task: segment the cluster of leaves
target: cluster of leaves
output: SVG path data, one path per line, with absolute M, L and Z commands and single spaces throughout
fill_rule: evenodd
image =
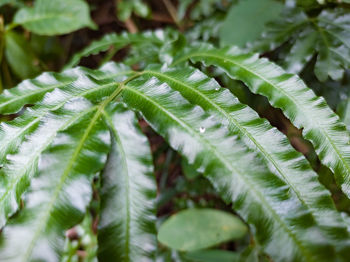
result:
M 0 256 L 3 261 L 130 261 L 190 261 L 194 262 L 235 261 L 347 261 L 350 250 L 350 217 L 337 210 L 328 187 L 320 182 L 318 170 L 314 171 L 307 158 L 293 147 L 287 137 L 253 109 L 240 101 L 229 87 L 241 85 L 251 97 L 258 95 L 265 97 L 271 106 L 281 110 L 291 125 L 301 130 L 302 136 L 311 143 L 321 164 L 330 170 L 338 188 L 346 198 L 350 197 L 350 155 L 349 134 L 345 126 L 323 97 L 317 96 L 300 77 L 289 72 L 316 72 L 312 79 L 304 78 L 313 87 L 322 81 L 333 81 L 345 76 L 348 65 L 347 55 L 335 56 L 336 52 L 349 52 L 348 38 L 349 16 L 345 8 L 318 10 L 323 3 L 314 1 L 303 11 L 287 3 L 286 9 L 292 16 L 267 28 L 266 38 L 258 39 L 256 30 L 251 30 L 246 38 L 221 39 L 219 34 L 204 35 L 207 24 L 199 22 L 183 34 L 173 29 L 106 35 L 75 54 L 60 73 L 44 73 L 4 91 L 0 97 L 0 112 L 13 120 L 1 123 L 0 130 Z M 85 26 L 95 27 L 88 15 L 88 6 L 82 1 L 52 1 L 36 0 L 33 7 L 21 6 L 4 32 L 6 40 L 18 25 L 36 34 L 51 35 L 67 33 Z M 175 151 L 179 153 L 185 178 L 176 180 L 176 187 L 168 191 L 163 178 L 156 180 L 152 150 L 145 126 L 162 137 L 171 148 L 164 164 L 169 164 Z M 180 17 L 195 21 L 210 16 L 215 23 L 222 21 L 223 8 L 229 1 L 185 1 L 176 7 L 166 0 L 175 25 L 184 30 Z M 157 217 L 157 210 L 180 192 L 196 196 L 203 189 L 224 201 L 222 211 L 213 209 L 208 200 L 202 206 L 193 202 L 180 205 L 180 209 L 192 206 L 198 207 L 179 212 L 171 217 Z M 151 12 L 142 1 L 120 1 L 117 10 L 122 20 L 132 19 L 132 12 L 149 19 Z M 81 58 L 107 51 L 100 68 L 92 69 L 77 66 Z M 229 14 L 256 13 L 252 0 L 233 2 Z M 272 56 L 282 67 L 247 50 L 253 48 Z M 109 61 L 117 52 L 126 48 L 128 52 L 119 63 Z M 234 240 L 235 252 L 219 249 L 219 244 Z M 208 42 L 214 43 L 231 41 L 238 46 L 247 46 L 244 50 L 234 46 L 216 47 Z M 311 36 L 318 48 L 311 48 L 303 41 Z M 283 10 L 282 4 L 271 0 L 265 3 Z M 225 24 L 238 17 L 227 14 Z M 263 24 L 279 18 L 263 17 Z M 238 216 L 229 214 L 230 207 Z M 247 28 L 255 27 L 247 22 Z
M 56 38 L 52 37 L 54 35 L 66 34 L 86 26 L 92 28 L 97 28 L 90 17 L 88 5 L 82 0 L 76 0 L 72 1 L 68 0 L 55 0 L 51 1 L 39 0 L 32 6 L 27 6 L 24 1 L 0 1 L 0 7 L 5 11 L 5 15 L 16 11 L 13 17 L 0 17 L 0 61 L 2 74 L 0 76 L 0 89 L 13 85 L 11 73 L 8 66 L 17 78 L 24 79 L 38 75 L 42 71 L 48 68 L 45 62 L 49 57 L 56 58 L 63 53 Z M 30 39 L 22 33 L 14 29 L 20 26 L 25 30 L 32 32 Z

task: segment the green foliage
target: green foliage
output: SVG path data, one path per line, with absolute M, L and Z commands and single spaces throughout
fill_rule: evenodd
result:
M 49 35 L 66 34 L 86 26 L 92 28 L 96 28 L 89 15 L 89 7 L 84 1 L 80 0 L 37 0 L 33 7 L 25 7 L 20 9 L 16 14 L 13 22 L 22 26 L 28 30 L 40 35 Z
M 93 42 L 86 48 L 75 54 L 65 67 L 65 68 L 69 68 L 77 65 L 82 58 L 91 55 L 97 54 L 108 50 L 112 48 L 114 53 L 126 46 L 131 44 L 134 49 L 139 49 L 150 48 L 149 45 L 154 45 L 159 48 L 164 42 L 165 40 L 170 41 L 169 34 L 160 30 L 159 31 L 151 32 L 151 31 L 138 34 L 129 34 L 125 32 L 122 34 L 108 34 L 99 40 Z
M 247 43 L 255 41 L 260 36 L 261 32 L 265 29 L 265 24 L 279 17 L 283 4 L 274 0 L 267 0 L 263 1 L 259 0 L 247 0 L 245 1 L 241 1 L 236 5 L 232 5 L 223 25 L 220 32 L 220 39 L 222 43 L 227 44 L 233 44 L 239 46 L 244 47 Z M 250 17 L 251 19 L 245 21 L 244 17 Z
M 130 18 L 133 12 L 142 17 L 146 17 L 150 15 L 151 11 L 147 4 L 146 4 L 141 0 L 120 0 L 118 1 L 117 2 L 117 16 L 121 21 L 125 21 Z
M 98 231 L 98 239 L 99 243 L 98 258 L 102 261 L 113 261 L 117 260 L 136 261 L 148 261 L 155 257 L 156 240 L 155 235 L 155 206 L 156 188 L 153 170 L 151 155 L 147 139 L 142 133 L 137 124 L 137 119 L 134 113 L 129 110 L 121 104 L 119 104 L 107 109 L 104 117 L 106 121 L 110 126 L 113 139 L 112 146 L 108 161 L 101 177 L 101 202 L 100 219 Z
M 22 35 L 15 32 L 6 32 L 5 39 L 5 56 L 10 66 L 13 71 L 18 77 L 23 79 L 33 77 L 40 73 L 39 60 L 35 56 L 33 51 L 28 44 L 26 40 Z
M 96 172 L 105 158 L 100 152 L 105 152 L 107 145 L 88 146 L 90 142 L 95 143 L 93 132 L 107 132 L 106 126 L 110 126 L 112 134 L 123 141 L 123 133 L 118 132 L 118 125 L 108 115 L 107 105 L 117 96 L 131 108 L 139 111 L 157 132 L 166 138 L 172 147 L 185 155 L 189 162 L 208 177 L 227 202 L 233 201 L 235 209 L 254 229 L 256 241 L 264 247 L 267 253 L 278 260 L 284 257 L 298 257 L 308 260 L 327 258 L 337 252 L 340 256 L 348 249 L 346 225 L 336 212 L 327 192 L 319 183 L 308 165 L 293 163 L 301 158 L 292 148 L 281 149 L 290 151 L 281 155 L 295 156 L 295 160 L 291 160 L 292 166 L 279 160 L 271 144 L 261 142 L 266 133 L 260 127 L 263 122 L 247 108 L 237 102 L 227 90 L 221 89 L 217 83 L 199 71 L 191 69 L 164 69 L 154 66 L 133 74 L 126 80 L 116 85 L 131 70 L 121 66 L 107 64 L 103 69 L 95 71 L 78 69 L 70 70 L 62 74 L 45 74 L 37 80 L 26 82 L 14 89 L 3 97 L 3 101 L 8 101 L 3 113 L 9 113 L 17 111 L 27 103 L 34 103 L 42 98 L 45 93 L 49 92 L 36 107 L 35 118 L 42 114 L 44 118 L 37 128 L 31 128 L 23 119 L 30 111 L 14 121 L 24 122 L 24 127 L 19 127 L 19 132 L 27 135 L 33 133 L 13 155 L 3 169 L 3 173 L 14 172 L 17 176 L 9 176 L 11 182 L 6 183 L 3 188 L 8 192 L 9 197 L 3 198 L 5 208 L 3 216 L 11 215 L 18 207 L 15 201 L 21 197 L 10 192 L 32 191 L 33 181 L 27 190 L 31 178 L 42 180 L 40 173 L 50 173 L 62 182 L 53 184 L 55 194 L 51 201 L 60 199 L 60 195 L 65 193 L 65 179 L 74 179 L 76 172 L 74 168 L 88 168 L 90 164 L 79 157 L 85 157 L 86 153 L 79 154 L 86 147 L 92 150 L 87 156 L 94 156 L 99 165 L 90 160 L 94 167 L 92 174 Z M 34 225 L 28 229 L 37 232 L 28 242 L 23 241 L 22 249 L 28 253 L 18 253 L 18 256 L 35 257 L 36 241 L 46 227 L 51 227 L 49 214 L 56 214 L 55 207 L 44 205 L 44 225 L 38 228 Z M 148 182 L 131 194 L 123 193 L 128 187 L 116 187 L 116 195 L 120 194 L 130 199 L 123 201 L 126 209 L 132 202 L 140 203 L 138 194 L 147 189 Z M 132 209 L 127 209 L 124 216 L 106 222 L 106 227 L 110 223 L 128 224 L 128 214 L 133 221 L 140 221 Z M 11 251 L 12 228 L 11 223 L 5 227 L 4 255 Z M 239 119 L 256 130 L 247 131 L 237 123 L 231 110 L 244 113 Z M 284 172 L 283 168 L 311 173 L 311 177 L 288 177 L 290 172 Z M 61 167 L 57 169 L 53 161 L 50 166 L 41 166 L 48 161 L 39 160 L 39 173 L 35 176 L 38 159 L 48 159 L 54 158 Z M 76 202 L 67 204 L 67 215 L 75 210 L 77 221 L 83 215 L 77 212 Z M 272 247 L 289 244 L 291 252 L 281 254 L 278 249 Z M 246 148 L 258 148 L 266 161 L 263 161 Z M 286 205 L 292 207 L 291 217 L 286 213 L 281 213 L 277 210 Z M 90 198 L 79 201 L 81 211 L 89 204 Z M 61 236 L 53 235 L 59 244 L 65 228 L 60 222 Z M 140 245 L 135 244 L 133 255 L 144 254 L 140 249 Z M 316 232 L 328 239 L 327 243 L 313 237 Z M 205 50 L 209 57 L 211 53 L 222 54 L 226 50 Z M 23 138 L 16 136 L 16 141 L 10 143 L 8 151 Z M 84 97 L 92 102 L 91 106 L 87 106 L 86 101 L 73 97 Z M 269 161 L 275 165 L 269 171 L 264 163 Z M 220 66 L 230 59 L 227 54 L 220 61 Z M 114 234 L 118 237 L 127 234 L 121 229 Z M 288 82 L 281 82 L 281 88 L 288 90 Z M 100 141 L 109 144 L 108 139 L 99 135 Z M 42 80 L 51 83 L 43 88 Z M 117 249 L 107 243 L 104 248 Z M 45 129 L 47 140 L 40 135 Z M 23 175 L 15 169 L 15 165 L 23 171 Z M 268 220 L 268 224 L 260 223 L 261 219 Z M 327 219 L 324 217 L 325 207 L 328 211 Z M 203 61 L 209 63 L 208 57 L 202 57 Z M 282 243 L 279 236 L 289 240 Z M 185 58 L 195 55 L 190 53 L 183 56 Z M 5 135 L 8 129 L 4 126 L 2 130 Z M 281 147 L 287 146 L 286 142 L 280 142 Z M 63 212 L 61 222 L 65 222 L 65 217 Z M 128 256 L 120 251 L 118 256 Z M 135 157 L 135 152 L 126 160 L 131 161 L 130 157 Z M 257 120 L 249 119 L 249 113 Z M 265 238 L 266 234 L 271 234 L 272 238 Z M 250 63 L 259 64 L 250 58 Z M 263 64 L 269 71 L 271 66 Z M 90 119 L 88 123 L 83 122 L 85 118 Z M 136 142 L 134 137 L 128 144 Z M 276 169 L 280 164 L 280 170 L 276 174 Z M 99 241 L 104 239 L 102 231 Z M 80 188 L 87 188 L 77 182 Z M 136 179 L 140 184 L 144 179 Z M 112 190 L 107 190 L 109 194 L 114 194 Z M 101 251 L 101 256 L 109 250 Z M 309 195 L 310 191 L 319 193 Z M 74 111 L 66 112 L 70 107 Z M 206 112 L 212 112 L 211 118 Z M 290 190 L 296 194 L 287 194 Z M 244 140 L 237 140 L 237 135 Z M 130 120 L 119 123 L 130 123 Z M 50 133 L 46 131 L 50 125 Z M 129 154 L 124 150 L 125 157 Z M 139 206 L 144 208 L 149 204 Z M 178 91 L 189 101 L 185 100 Z M 122 239 L 127 242 L 128 237 Z
M 340 122 L 339 118 L 327 105 L 323 98 L 317 96 L 310 90 L 305 85 L 297 76 L 285 73 L 283 69 L 265 59 L 259 59 L 258 54 L 242 54 L 238 49 L 224 49 L 219 52 L 212 48 L 206 46 L 189 51 L 184 57 L 179 59 L 177 63 L 184 59 L 192 59 L 192 61 L 201 61 L 207 65 L 214 65 L 223 69 L 230 77 L 243 81 L 250 89 L 254 93 L 266 96 L 274 107 L 281 108 L 288 118 L 299 128 L 303 128 L 304 137 L 312 142 L 322 162 L 332 170 L 338 183 L 342 188 L 343 191 L 349 198 L 350 194 L 350 160 L 348 157 L 350 149 L 348 143 L 349 137 L 344 124 Z M 317 121 L 312 121 L 312 119 L 317 119 Z
M 4 25 L 4 18 L 0 14 L 0 64 L 1 68 L 0 77 L 0 90 L 11 87 L 20 80 L 37 76 L 41 72 L 48 69 L 47 63 L 49 59 L 53 59 L 58 63 L 59 58 L 62 54 L 62 48 L 56 38 L 51 36 L 70 33 L 83 27 L 96 28 L 96 26 L 89 16 L 89 6 L 82 0 L 55 0 L 51 1 L 41 0 L 34 1 L 34 6 L 29 7 L 25 1 L 0 1 L 0 7 L 4 6 L 5 14 L 5 20 L 8 23 Z M 19 25 L 30 32 L 22 32 L 16 29 Z M 6 17 L 7 13 L 10 17 Z M 10 15 L 13 11 L 13 16 Z
M 349 68 L 350 54 L 350 45 L 348 36 L 350 31 L 350 15 L 342 9 L 324 10 L 317 16 L 313 17 L 308 16 L 303 10 L 297 9 L 286 9 L 282 18 L 273 22 L 263 34 L 263 39 L 257 45 L 256 51 L 271 50 L 284 44 L 285 54 L 281 59 L 283 60 L 282 64 L 290 73 L 300 73 L 306 64 L 315 56 L 317 57 L 315 68 L 315 74 L 320 81 L 326 81 L 329 75 L 333 80 L 341 80 L 345 69 Z M 288 16 L 288 19 L 283 18 Z
M 225 262 L 232 262 L 239 261 L 240 258 L 238 254 L 231 252 L 220 250 L 199 250 L 201 251 L 197 251 L 189 252 L 184 255 L 185 259 L 188 259 L 189 261 L 198 262 L 214 262 L 220 260 L 218 261 Z
M 31 77 L 0 95 L 0 226 L 0 261 L 163 261 L 207 262 L 222 261 L 347 261 L 350 250 L 349 215 L 338 211 L 341 199 L 345 199 L 341 211 L 348 211 L 346 205 L 350 196 L 349 93 L 347 89 L 349 58 L 349 21 L 346 4 L 329 1 L 288 1 L 288 19 L 282 17 L 270 24 L 265 23 L 278 17 L 281 3 L 271 1 L 184 1 L 168 9 L 174 23 L 184 34 L 172 29 L 106 35 L 74 54 L 61 73 L 39 73 L 47 68 L 48 56 L 56 57 L 62 54 L 53 35 L 69 33 L 86 26 L 93 28 L 88 5 L 83 1 L 52 1 L 36 0 L 33 6 L 11 5 L 6 1 L 0 2 L 10 8 L 15 15 L 12 23 L 0 24 L 0 65 L 4 70 L 9 66 L 16 80 Z M 119 19 L 140 26 L 141 17 L 151 18 L 148 6 L 140 0 L 130 1 L 117 1 Z M 82 59 L 93 55 L 98 57 L 99 69 L 76 67 Z M 288 126 L 278 125 L 265 110 L 267 105 Z M 267 28 L 268 32 L 257 42 L 257 24 Z M 230 46 L 219 48 L 214 45 L 225 40 L 246 49 Z M 275 13 L 256 15 L 266 3 Z M 239 24 L 241 20 L 255 16 L 259 18 Z M 247 52 L 251 48 L 267 53 L 261 54 Z M 225 11 L 231 3 L 233 12 L 226 16 Z M 7 84 L 5 70 L 1 73 L 2 81 Z M 225 18 L 226 22 L 218 39 L 221 23 Z M 281 63 L 280 67 L 262 55 Z M 176 176 L 168 173 L 172 168 L 178 172 Z M 110 62 L 115 55 L 121 62 Z M 299 132 L 299 142 L 292 135 Z M 11 22 L 11 15 L 4 19 Z
M 189 209 L 180 212 L 173 216 L 163 223 L 159 229 L 158 238 L 161 243 L 177 250 L 184 251 L 189 251 L 202 249 L 217 245 L 223 242 L 243 237 L 246 234 L 247 230 L 246 226 L 237 218 L 230 214 L 212 209 Z M 178 231 L 180 227 L 182 231 Z

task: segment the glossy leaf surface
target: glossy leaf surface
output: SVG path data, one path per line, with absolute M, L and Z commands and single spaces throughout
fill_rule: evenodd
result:
M 46 84 L 48 85 L 44 99 L 34 107 L 26 111 L 23 115 L 8 123 L 2 123 L 0 130 L 1 149 L 0 158 L 0 162 L 3 167 L 0 172 L 3 178 L 0 185 L 0 219 L 0 226 L 4 225 L 7 218 L 17 210 L 22 193 L 26 191 L 30 180 L 35 173 L 39 156 L 42 153 L 55 137 L 57 131 L 63 128 L 73 120 L 81 115 L 66 116 L 66 118 L 59 121 L 47 120 L 50 111 L 58 109 L 71 99 L 78 97 L 85 97 L 94 102 L 100 102 L 102 98 L 112 94 L 116 87 L 115 82 L 123 80 L 129 74 L 129 69 L 124 66 L 110 64 L 104 66 L 101 71 L 95 72 L 85 69 L 76 69 L 67 71 L 61 75 L 45 73 L 33 80 L 23 82 L 17 87 L 3 94 L 4 103 L 11 107 L 6 109 L 17 108 L 26 104 L 35 99 L 39 100 L 44 94 L 41 88 Z M 16 149 L 20 144 L 20 149 Z M 105 79 L 114 79 L 107 81 Z
M 155 223 L 156 218 L 155 213 L 155 199 L 157 190 L 154 177 L 151 153 L 147 138 L 142 133 L 138 125 L 136 115 L 131 111 L 126 109 L 124 105 L 120 104 L 112 104 L 107 110 L 104 117 L 111 131 L 112 137 L 112 148 L 105 168 L 102 174 L 101 183 L 102 187 L 100 193 L 101 199 L 100 216 L 98 230 L 98 257 L 100 261 L 154 261 L 155 251 L 157 245 Z
M 350 155 L 349 136 L 344 124 L 340 121 L 338 116 L 330 109 L 324 99 L 315 95 L 313 91 L 308 88 L 298 76 L 286 73 L 283 69 L 265 59 L 260 59 L 257 54 L 243 54 L 239 51 L 235 49 L 214 49 L 205 45 L 204 47 L 189 51 L 189 53 L 179 60 L 190 59 L 195 62 L 201 61 L 207 65 L 214 65 L 224 70 L 231 78 L 243 81 L 249 88 L 253 92 L 267 97 L 272 106 L 282 109 L 285 115 L 290 119 L 293 124 L 299 128 L 303 128 L 303 133 L 304 137 L 312 142 L 319 157 L 324 165 L 328 167 L 334 172 L 337 182 L 341 187 L 343 192 L 349 197 L 350 195 Z
M 186 70 L 181 67 L 177 68 L 163 68 L 152 66 L 145 70 L 144 74 L 155 77 L 165 82 L 173 89 L 178 91 L 193 104 L 201 106 L 206 112 L 210 112 L 220 118 L 222 123 L 228 126 L 230 130 L 239 136 L 247 147 L 257 152 L 267 165 L 271 172 L 275 173 L 291 187 L 291 190 L 304 206 L 307 207 L 329 238 L 329 241 L 333 241 L 342 250 L 342 242 L 345 246 L 349 246 L 349 234 L 347 233 L 346 226 L 340 215 L 337 211 L 332 200 L 329 192 L 318 180 L 318 176 L 313 171 L 305 158 L 299 153 L 293 149 L 286 137 L 275 128 L 270 125 L 269 122 L 259 117 L 257 113 L 248 107 L 240 103 L 228 90 L 221 87 L 215 80 L 208 77 L 200 71 L 190 67 Z
M 203 171 L 226 201 L 233 202 L 235 210 L 250 224 L 258 242 L 270 256 L 277 260 L 292 259 L 297 259 L 305 261 L 318 261 L 327 260 L 327 256 L 332 256 L 333 251 L 324 240 L 322 233 L 318 230 L 312 217 L 293 195 L 289 195 L 289 187 L 276 176 L 269 172 L 265 172 L 256 156 L 244 148 L 234 135 L 216 121 L 214 116 L 209 117 L 201 108 L 190 105 L 179 93 L 173 91 L 166 85 L 153 78 L 148 81 L 134 80 L 124 87 L 122 95 L 123 101 L 136 110 L 140 111 L 153 128 L 167 140 L 173 148 L 185 156 L 191 164 L 195 165 L 198 170 Z M 288 207 L 288 212 L 283 212 L 283 207 Z M 285 252 L 280 252 L 281 248 Z M 251 165 L 252 161 L 256 164 Z M 279 245 L 283 242 L 283 246 Z
M 0 248 L 1 257 L 3 261 L 34 261 L 43 260 L 56 261 L 61 254 L 63 247 L 64 232 L 82 220 L 84 216 L 86 207 L 89 203 L 92 195 L 91 184 L 93 175 L 102 169 L 109 149 L 109 134 L 102 121 L 101 116 L 103 104 L 99 106 L 93 106 L 86 100 L 78 99 L 64 105 L 65 107 L 52 113 L 51 119 L 65 119 L 67 114 L 79 112 L 79 116 L 64 130 L 59 132 L 48 149 L 41 155 L 38 175 L 32 180 L 30 188 L 25 200 L 25 209 L 6 226 L 2 234 L 2 244 Z

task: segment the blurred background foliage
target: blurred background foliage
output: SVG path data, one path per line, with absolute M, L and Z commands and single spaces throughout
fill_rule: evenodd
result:
M 34 77 L 44 71 L 60 71 L 71 60 L 73 56 L 94 41 L 109 33 L 120 33 L 124 31 L 136 33 L 157 29 L 164 29 L 163 33 L 170 39 L 168 45 L 162 45 L 162 53 L 176 55 L 177 50 L 185 48 L 187 39 L 193 41 L 206 41 L 218 46 L 234 45 L 247 51 L 253 51 L 279 64 L 289 72 L 299 74 L 307 84 L 318 95 L 324 96 L 330 106 L 350 128 L 350 75 L 349 71 L 350 57 L 350 0 L 177 0 L 35 0 L 0 0 L 0 91 L 10 88 L 24 79 Z M 158 215 L 160 223 L 181 210 L 192 208 L 210 208 L 230 212 L 231 208 L 218 197 L 210 183 L 195 171 L 175 152 L 166 145 L 161 137 L 157 136 L 146 123 L 141 121 L 142 129 L 150 138 L 156 169 L 156 176 L 158 184 Z M 339 210 L 350 214 L 350 203 L 336 187 L 330 170 L 320 164 L 312 146 L 303 139 L 300 130 L 296 129 L 278 109 L 273 109 L 265 98 L 250 93 L 241 82 L 230 80 L 219 70 L 209 69 L 207 73 L 229 88 L 239 99 L 259 112 L 260 116 L 267 118 L 271 123 L 288 136 L 293 146 L 308 158 L 319 175 L 322 183 L 331 190 L 333 198 Z M 171 222 L 169 228 L 162 229 L 162 240 L 169 245 L 161 245 L 158 261 L 200 261 L 204 262 L 225 261 L 270 261 L 265 257 L 260 257 L 248 235 L 244 234 L 238 237 L 217 238 L 209 245 L 216 248 L 198 252 L 181 252 L 170 248 L 173 244 L 169 238 Z M 82 223 L 68 231 L 66 235 L 66 248 L 64 261 L 95 261 L 96 243 L 96 229 L 99 180 L 94 183 L 96 190 L 90 211 Z M 156 42 L 145 46 L 142 42 L 134 46 L 110 44 L 107 49 L 82 58 L 79 64 L 86 67 L 95 68 L 110 60 L 118 61 L 122 60 L 136 69 L 144 67 L 143 63 L 135 62 L 135 57 L 150 61 L 168 62 L 166 56 L 159 57 L 159 47 Z M 37 6 L 45 6 L 45 11 L 54 9 L 57 15 L 53 19 L 34 26 L 28 17 L 39 15 L 42 10 Z M 187 219 L 183 219 L 179 217 L 173 224 L 185 228 Z M 192 214 L 194 220 L 203 216 L 203 213 Z

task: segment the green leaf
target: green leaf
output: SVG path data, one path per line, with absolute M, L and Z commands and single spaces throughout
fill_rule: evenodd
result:
M 19 10 L 14 17 L 14 23 L 21 25 L 28 30 L 40 35 L 53 35 L 66 34 L 87 26 L 95 30 L 96 26 L 89 16 L 89 8 L 86 2 L 82 0 L 36 0 L 33 7 L 26 7 Z
M 112 147 L 107 164 L 102 174 L 101 182 L 102 186 L 100 195 L 101 199 L 100 216 L 98 230 L 98 257 L 100 261 L 153 261 L 155 256 L 156 240 L 156 235 L 155 222 L 156 218 L 155 209 L 155 200 L 157 189 L 153 172 L 152 157 L 147 138 L 142 133 L 138 125 L 136 116 L 133 112 L 126 109 L 124 105 L 120 104 L 112 104 L 107 110 L 104 116 L 111 129 L 112 137 Z
M 136 110 L 140 111 L 144 117 L 156 131 L 166 139 L 172 147 L 186 157 L 189 162 L 206 175 L 227 202 L 233 202 L 234 210 L 251 225 L 257 243 L 275 260 L 326 261 L 335 255 L 317 227 L 312 217 L 300 203 L 294 194 L 290 194 L 290 187 L 284 182 L 272 173 L 266 172 L 264 167 L 254 153 L 247 151 L 241 144 L 234 135 L 218 122 L 214 116 L 208 116 L 201 108 L 191 105 L 177 92 L 172 91 L 168 86 L 153 78 L 148 81 L 142 80 L 133 80 L 123 87 L 122 95 L 123 101 Z
M 231 44 L 243 47 L 249 43 L 254 41 L 260 37 L 261 31 L 263 31 L 267 23 L 279 17 L 283 6 L 283 4 L 274 0 L 244 0 L 232 5 L 230 9 L 223 25 L 220 31 L 220 42 L 223 44 Z
M 239 254 L 233 252 L 222 250 L 198 250 L 200 251 L 196 251 L 188 252 L 183 255 L 184 257 L 192 262 L 218 262 L 216 261 L 225 262 L 236 262 L 240 261 L 239 258 Z
M 28 42 L 21 34 L 14 32 L 10 31 L 5 33 L 5 54 L 7 61 L 15 75 L 22 79 L 33 77 L 37 75 L 41 70 L 39 66 L 39 61 L 28 44 Z
M 113 47 L 116 51 L 128 45 L 136 46 L 141 45 L 153 43 L 157 45 L 161 45 L 165 40 L 165 36 L 163 31 L 159 30 L 154 32 L 148 31 L 142 33 L 132 34 L 125 32 L 119 35 L 114 33 L 106 35 L 99 40 L 93 41 L 90 45 L 74 55 L 71 59 L 66 65 L 65 68 L 70 68 L 77 65 L 82 58 L 91 55 L 97 54 L 101 52 L 107 51 L 109 48 Z
M 9 5 L 16 7 L 22 7 L 26 5 L 22 2 L 24 1 L 18 0 L 0 0 L 0 7 L 1 7 L 8 4 Z
M 232 1 L 232 0 L 225 1 L 217 0 L 208 0 L 204 1 L 200 1 L 196 2 L 194 7 L 191 11 L 190 15 L 191 19 L 196 20 L 206 20 L 203 18 L 208 18 L 212 15 L 213 15 L 216 10 L 227 10 L 228 7 Z
M 142 2 L 142 0 L 119 0 L 117 4 L 117 14 L 118 18 L 122 21 L 127 21 L 125 20 L 129 19 L 133 12 L 142 17 L 146 17 L 150 15 L 151 11 L 151 10 L 148 5 Z
M 306 30 L 301 33 L 299 37 L 295 42 L 293 46 L 290 51 L 291 51 L 291 55 L 288 55 L 285 59 L 283 68 L 284 67 L 287 72 L 294 73 L 296 74 L 302 71 L 305 66 L 311 59 L 314 53 L 315 43 L 317 40 L 317 33 L 313 31 L 308 31 Z
M 98 106 L 92 106 L 88 101 L 81 99 L 76 99 L 66 104 L 63 108 L 52 113 L 51 118 L 55 121 L 63 119 L 68 115 L 79 112 L 80 117 L 76 117 L 65 130 L 59 132 L 48 149 L 41 155 L 38 175 L 32 180 L 30 188 L 25 200 L 25 209 L 6 226 L 2 234 L 2 244 L 0 248 L 0 254 L 3 261 L 36 261 L 49 259 L 54 260 L 62 255 L 64 240 L 64 232 L 82 220 L 92 195 L 91 184 L 93 176 L 102 169 L 109 149 L 109 134 L 102 120 L 101 115 L 105 102 Z
M 328 79 L 328 74 L 332 79 L 339 80 L 342 78 L 345 69 L 349 68 L 350 64 L 350 42 L 349 38 L 350 30 L 350 15 L 344 12 L 340 9 L 332 11 L 325 10 L 317 18 L 318 23 L 314 25 L 319 33 L 319 41 L 316 47 L 318 51 L 318 58 L 315 67 L 315 73 L 319 80 L 324 81 Z
M 291 146 L 287 138 L 276 129 L 271 126 L 268 121 L 261 119 L 256 112 L 241 103 L 226 89 L 221 88 L 215 80 L 208 77 L 200 71 L 189 67 L 185 69 L 183 67 L 175 68 L 162 68 L 153 66 L 146 69 L 145 74 L 156 77 L 160 80 L 167 83 L 171 88 L 178 91 L 193 104 L 201 106 L 205 111 L 213 113 L 221 119 L 222 124 L 226 124 L 230 130 L 239 136 L 247 147 L 257 152 L 270 169 L 270 171 L 276 174 L 290 186 L 292 191 L 306 208 L 307 207 L 323 230 L 330 242 L 333 241 L 336 246 L 342 248 L 340 242 L 346 245 L 350 236 L 347 232 L 346 225 L 335 208 L 334 204 L 329 192 L 318 180 L 318 175 L 311 168 L 306 159 Z
M 283 18 L 276 20 L 267 28 L 266 32 L 263 32 L 264 37 L 254 44 L 256 51 L 263 51 L 272 50 L 279 46 L 285 51 L 280 56 L 282 61 L 287 60 L 287 66 L 288 72 L 299 73 L 304 66 L 310 61 L 313 56 L 317 57 L 314 71 L 317 77 L 320 81 L 325 82 L 329 77 L 335 80 L 340 80 L 343 76 L 344 72 L 350 65 L 350 43 L 349 39 L 350 27 L 350 15 L 342 9 L 324 10 L 316 17 L 309 17 L 301 10 L 296 8 L 290 9 L 289 8 L 284 11 Z
M 16 93 L 20 97 L 30 91 L 40 88 L 44 80 L 48 83 L 60 83 L 61 87 L 46 95 L 43 100 L 31 109 L 27 110 L 23 115 L 8 123 L 2 123 L 0 130 L 0 163 L 3 167 L 0 172 L 3 179 L 0 180 L 0 228 L 4 225 L 7 218 L 17 211 L 19 202 L 22 194 L 26 191 L 30 180 L 36 172 L 38 159 L 43 150 L 45 150 L 54 138 L 59 130 L 70 124 L 71 121 L 75 121 L 75 117 L 82 117 L 79 114 L 67 115 L 65 119 L 51 120 L 49 122 L 50 111 L 59 109 L 72 98 L 84 97 L 88 98 L 93 102 L 97 103 L 107 96 L 111 95 L 115 89 L 115 81 L 123 81 L 130 70 L 126 66 L 111 64 L 106 64 L 100 71 L 96 72 L 86 69 L 79 68 L 66 71 L 61 74 L 45 73 L 33 80 L 21 83 L 18 88 L 18 93 L 14 92 L 12 99 L 16 99 Z M 68 77 L 75 78 L 75 82 L 60 82 L 60 80 L 66 80 Z M 3 159 L 6 155 L 10 162 Z M 108 82 L 105 78 L 111 79 Z M 26 87 L 21 89 L 22 85 Z
M 22 195 L 27 189 L 33 176 L 37 173 L 37 167 L 40 155 L 50 144 L 56 136 L 58 131 L 66 128 L 89 112 L 89 111 L 80 112 L 72 109 L 70 114 L 66 113 L 63 117 L 60 118 L 48 113 L 45 117 L 34 118 L 38 111 L 31 111 L 22 118 L 24 126 L 19 128 L 14 135 L 18 135 L 13 140 L 6 144 L 9 148 L 8 151 L 16 145 L 22 142 L 18 150 L 19 151 L 12 155 L 7 155 L 7 161 L 0 172 L 1 177 L 0 184 L 0 226 L 2 227 L 6 222 L 7 218 L 13 214 L 18 210 L 20 200 Z M 3 124 L 2 130 L 9 131 L 9 129 L 5 129 Z M 27 137 L 23 143 L 22 141 L 26 135 Z M 7 138 L 6 136 L 1 138 Z
M 247 232 L 247 227 L 237 217 L 225 212 L 213 209 L 189 209 L 180 212 L 172 216 L 161 225 L 158 235 L 158 240 L 163 244 L 171 248 L 182 251 L 192 251 L 206 248 L 217 245 L 221 243 L 236 239 L 242 238 Z
M 109 81 L 102 83 L 97 81 L 101 81 L 112 78 L 116 81 L 121 81 L 127 78 L 128 75 L 133 72 L 129 67 L 121 64 L 118 65 L 110 63 L 100 68 L 100 71 L 94 71 L 87 69 L 78 68 L 67 70 L 62 73 L 44 73 L 32 80 L 25 80 L 15 87 L 4 91 L 0 97 L 0 114 L 11 114 L 19 112 L 26 104 L 33 104 L 41 100 L 46 94 L 59 89 L 63 89 L 66 93 L 51 97 L 51 98 L 55 98 L 62 102 L 61 100 L 66 101 L 77 93 L 86 93 L 85 96 L 96 91 L 95 95 L 90 95 L 90 97 L 95 96 L 95 100 L 106 95 L 106 91 L 112 89 L 114 84 Z M 74 81 L 73 88 L 70 86 Z M 48 103 L 53 103 L 49 99 Z M 89 75 L 93 78 L 90 78 L 86 75 Z M 65 95 L 70 94 L 70 96 Z
M 326 101 L 321 97 L 317 97 L 312 90 L 307 87 L 298 76 L 286 73 L 283 69 L 265 59 L 260 59 L 257 54 L 242 54 L 235 49 L 215 49 L 204 45 L 203 47 L 192 50 L 178 61 L 190 59 L 194 62 L 202 61 L 205 65 L 214 65 L 224 70 L 231 78 L 243 81 L 249 88 L 253 92 L 267 97 L 270 103 L 276 108 L 280 108 L 296 127 L 303 129 L 303 134 L 305 138 L 311 141 L 322 163 L 331 169 L 335 176 L 336 181 L 341 187 L 343 192 L 350 198 L 350 155 L 349 136 L 344 124 L 340 122 L 339 118 L 327 105 Z

